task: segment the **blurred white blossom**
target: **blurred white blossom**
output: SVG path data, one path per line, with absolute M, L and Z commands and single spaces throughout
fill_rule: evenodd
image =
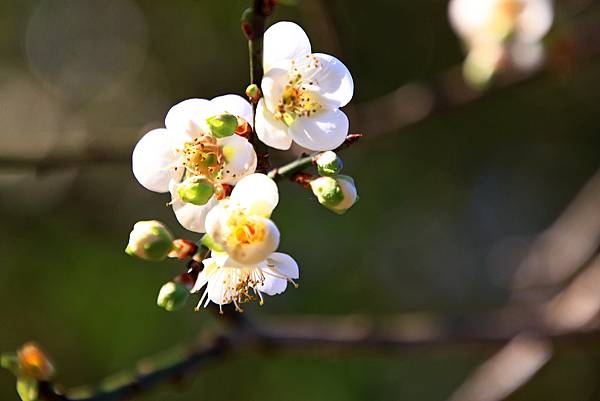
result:
M 522 70 L 528 70 L 537 67 L 543 59 L 543 50 L 540 43 L 551 27 L 554 15 L 552 0 L 451 0 L 449 4 L 449 16 L 451 25 L 464 42 L 468 53 L 464 66 L 465 77 L 473 84 L 478 86 L 485 85 L 490 79 L 503 65 L 507 64 Z

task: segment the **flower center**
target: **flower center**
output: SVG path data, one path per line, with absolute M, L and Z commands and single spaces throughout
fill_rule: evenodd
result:
M 312 78 L 317 70 L 321 68 L 320 60 L 311 55 L 307 55 L 301 62 L 292 61 L 292 68 L 290 72 L 288 83 L 285 85 L 280 99 L 277 106 L 277 110 L 275 114 L 275 119 L 283 121 L 286 125 L 290 126 L 297 118 L 302 116 L 309 117 L 313 114 L 318 112 L 322 107 L 314 93 L 309 90 L 319 84 Z
M 180 151 L 183 153 L 183 160 L 182 164 L 189 173 L 193 175 L 203 176 L 209 179 L 213 179 L 222 168 L 225 160 L 222 149 L 218 146 L 215 137 L 205 135 L 185 144 L 183 150 Z
M 266 228 L 261 220 L 255 220 L 248 217 L 241 211 L 233 214 L 228 221 L 229 233 L 227 240 L 228 246 L 232 247 L 257 243 L 263 241 L 266 235 Z

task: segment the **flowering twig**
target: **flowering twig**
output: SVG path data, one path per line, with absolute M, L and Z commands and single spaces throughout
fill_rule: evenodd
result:
M 314 164 L 317 156 L 318 156 L 323 152 L 319 152 L 306 156 L 304 156 L 285 165 L 269 170 L 268 176 L 277 181 L 286 178 L 291 178 L 291 177 Z M 364 135 L 360 134 L 349 134 L 344 142 L 337 148 L 333 151 L 338 152 L 356 143 Z

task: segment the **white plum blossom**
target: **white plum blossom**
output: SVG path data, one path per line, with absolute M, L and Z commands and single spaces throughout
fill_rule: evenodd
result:
M 272 296 L 285 292 L 288 282 L 296 286 L 294 279 L 299 278 L 299 268 L 293 258 L 286 254 L 277 252 L 273 253 L 266 259 L 250 265 L 241 264 L 233 259 L 226 253 L 213 251 L 210 257 L 203 260 L 204 268 L 200 273 L 192 292 L 198 292 L 206 286 L 197 308 L 208 306 L 211 301 L 221 307 L 226 304 L 233 303 L 236 309 L 241 312 L 240 304 L 258 299 L 261 305 L 265 302 L 262 293 Z
M 255 122 L 257 134 L 261 141 L 274 148 L 282 150 L 290 149 L 292 141 L 307 149 L 318 151 L 331 150 L 341 145 L 347 135 L 349 124 L 347 116 L 339 108 L 344 106 L 352 99 L 354 88 L 353 79 L 345 65 L 333 56 L 320 53 L 312 53 L 310 41 L 301 27 L 291 22 L 278 22 L 266 30 L 264 37 L 264 75 L 261 85 L 263 96 L 258 103 Z
M 252 174 L 242 179 L 234 188 L 229 198 L 221 201 L 209 213 L 206 219 L 206 231 L 213 248 L 212 256 L 203 262 L 205 267 L 199 276 L 193 291 L 198 291 L 206 285 L 206 289 L 200 301 L 199 306 L 206 300 L 206 305 L 211 301 L 221 306 L 233 302 L 236 308 L 241 311 L 240 304 L 258 297 L 263 302 L 262 292 L 272 296 L 283 292 L 289 281 L 295 285 L 293 280 L 298 278 L 298 265 L 289 255 L 275 252 L 279 244 L 279 230 L 269 218 L 279 200 L 278 190 L 274 181 L 264 174 Z
M 453 28 L 461 38 L 467 48 L 468 54 L 465 64 L 465 76 L 475 83 L 485 83 L 501 65 L 505 59 L 517 68 L 528 70 L 537 67 L 543 58 L 543 49 L 540 42 L 550 29 L 553 19 L 553 7 L 552 0 L 451 0 L 449 4 L 449 19 Z
M 279 198 L 277 186 L 273 180 L 266 175 L 256 173 L 243 178 L 234 188 L 229 198 L 221 201 L 208 214 L 206 220 L 206 232 L 213 243 L 225 252 L 234 260 L 242 264 L 251 265 L 263 261 L 276 250 L 279 244 L 280 234 L 278 228 L 269 218 L 272 212 L 278 203 Z
M 225 194 L 224 184 L 234 185 L 242 178 L 255 171 L 257 162 L 256 154 L 253 147 L 246 138 L 235 134 L 235 130 L 252 124 L 252 106 L 242 97 L 235 95 L 224 95 L 211 100 L 201 99 L 191 99 L 180 102 L 170 109 L 165 120 L 165 128 L 155 129 L 145 134 L 136 145 L 132 157 L 133 174 L 143 187 L 156 192 L 170 192 L 172 199 L 171 204 L 178 220 L 185 228 L 195 232 L 204 232 L 206 215 Z

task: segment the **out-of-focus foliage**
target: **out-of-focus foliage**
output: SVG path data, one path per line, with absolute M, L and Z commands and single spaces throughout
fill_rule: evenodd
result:
M 250 314 L 324 314 L 366 313 L 375 317 L 386 313 L 432 311 L 458 317 L 484 313 L 506 301 L 508 281 L 528 240 L 550 223 L 600 163 L 600 70 L 595 60 L 568 76 L 554 76 L 499 93 L 401 132 L 374 135 L 343 153 L 346 173 L 354 176 L 362 198 L 342 219 L 318 205 L 311 194 L 289 182 L 281 185 L 282 202 L 275 215 L 284 239 L 280 249 L 294 254 L 301 267 L 301 288 L 247 309 Z M 238 25 L 244 1 L 68 0 L 8 0 L 0 3 L 0 156 L 42 157 L 53 153 L 73 153 L 91 146 L 126 154 L 145 131 L 160 126 L 169 106 L 185 98 L 244 92 L 248 82 L 247 47 Z M 155 305 L 158 289 L 183 268 L 177 262 L 155 265 L 132 259 L 123 252 L 132 223 L 153 217 L 177 228 L 174 214 L 164 206 L 168 197 L 147 192 L 135 182 L 127 163 L 53 171 L 35 178 L 31 171 L 0 171 L 0 350 L 13 350 L 29 339 L 42 344 L 55 361 L 59 379 L 67 385 L 95 382 L 109 373 L 131 365 L 139 358 L 192 338 L 216 324 L 207 312 L 194 313 L 190 307 L 171 315 Z M 359 354 L 347 357 L 323 358 L 301 354 L 269 357 L 243 355 L 201 373 L 178 391 L 171 386 L 146 395 L 141 400 L 365 400 L 440 400 L 449 395 L 471 369 L 488 355 L 474 351 L 408 352 L 392 356 Z M 343 54 L 328 48 L 333 42 L 323 35 L 323 20 L 311 11 L 312 0 L 296 8 L 278 8 L 273 20 L 292 19 L 305 27 L 317 50 L 335 53 L 351 68 L 356 81 L 355 105 L 372 99 L 414 79 L 427 79 L 462 61 L 461 45 L 448 26 L 445 1 L 409 2 L 344 0 L 331 2 Z M 600 367 L 599 353 L 572 351 L 559 354 L 514 400 L 581 400 L 593 396 Z M 0 373 L 0 400 L 16 400 L 13 376 Z M 180 228 L 175 234 L 195 238 Z

